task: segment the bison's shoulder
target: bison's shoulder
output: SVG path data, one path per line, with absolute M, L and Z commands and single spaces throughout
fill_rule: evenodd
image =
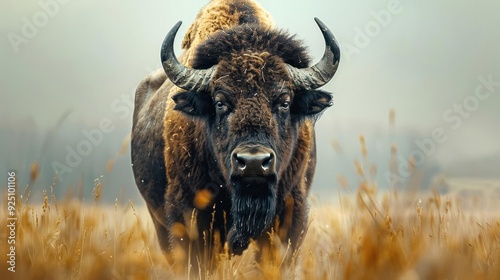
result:
M 151 73 L 140 82 L 136 90 L 132 132 L 131 137 L 131 154 L 134 174 L 136 183 L 145 199 L 153 210 L 157 208 L 163 203 L 163 194 L 165 190 L 166 182 L 163 153 L 164 145 L 164 141 L 162 135 L 164 120 L 165 106 L 168 92 L 165 88 L 170 85 L 162 68 Z
M 137 118 L 146 103 L 150 104 L 147 106 L 151 106 L 151 100 L 153 96 L 157 93 L 160 88 L 165 82 L 167 78 L 163 69 L 157 69 L 157 70 L 149 74 L 141 81 L 137 87 L 135 94 L 135 100 L 133 120 L 133 124 L 135 125 L 137 121 Z

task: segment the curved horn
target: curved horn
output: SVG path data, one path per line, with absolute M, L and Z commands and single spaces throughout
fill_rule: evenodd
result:
M 286 65 L 294 84 L 297 89 L 304 90 L 316 89 L 326 84 L 334 75 L 338 67 L 340 56 L 340 49 L 334 36 L 330 30 L 322 21 L 317 18 L 314 18 L 322 33 L 325 41 L 325 51 L 323 56 L 318 63 L 308 68 L 296 68 L 290 65 Z
M 173 44 L 176 34 L 182 22 L 180 21 L 176 24 L 175 24 L 166 36 L 161 47 L 161 59 L 164 70 L 168 78 L 177 86 L 183 89 L 191 91 L 206 91 L 209 87 L 211 78 L 215 70 L 215 66 L 208 69 L 195 69 L 189 68 L 180 63 L 175 56 Z

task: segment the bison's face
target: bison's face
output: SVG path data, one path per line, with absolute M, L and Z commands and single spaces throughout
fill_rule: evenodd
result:
M 278 183 L 289 163 L 297 142 L 299 124 L 306 118 L 315 116 L 331 104 L 331 95 L 322 91 L 313 90 L 297 92 L 293 87 L 293 83 L 281 58 L 264 53 L 244 53 L 232 55 L 230 60 L 220 61 L 217 71 L 213 76 L 210 93 L 192 92 L 185 92 L 175 95 L 176 108 L 189 115 L 202 116 L 208 123 L 207 137 L 214 155 L 232 193 L 232 208 L 233 228 L 229 237 L 234 252 L 247 247 L 249 238 L 259 236 L 271 223 L 275 215 L 277 188 Z
M 228 237 L 230 247 L 234 253 L 239 253 L 248 246 L 249 239 L 259 236 L 269 227 L 275 215 L 278 185 L 282 175 L 288 167 L 296 145 L 300 123 L 307 118 L 314 118 L 331 104 L 331 94 L 313 89 L 331 78 L 336 69 L 337 62 L 333 62 L 334 55 L 331 50 L 327 51 L 329 56 L 328 66 L 316 65 L 307 69 L 298 69 L 289 65 L 285 59 L 274 52 L 259 48 L 252 48 L 252 42 L 241 42 L 235 47 L 233 42 L 227 42 L 231 47 L 231 52 L 216 55 L 218 63 L 210 69 L 200 70 L 185 68 L 176 74 L 170 73 L 168 58 L 164 60 L 165 69 L 171 80 L 177 85 L 187 90 L 174 96 L 175 108 L 189 115 L 200 117 L 207 122 L 207 136 L 211 152 L 218 162 L 218 168 L 225 178 L 232 197 L 232 226 Z M 253 41 L 248 34 L 242 33 L 243 39 Z M 255 29 L 253 37 L 260 35 Z M 229 38 L 234 41 L 237 34 Z M 250 44 L 247 49 L 245 43 Z

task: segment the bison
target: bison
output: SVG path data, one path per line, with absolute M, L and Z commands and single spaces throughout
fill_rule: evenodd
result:
M 307 225 L 308 196 L 316 166 L 315 122 L 323 111 L 332 105 L 332 93 L 317 89 L 333 78 L 339 63 L 340 51 L 332 32 L 319 19 L 315 20 L 325 40 L 325 52 L 320 61 L 311 66 L 308 53 L 302 42 L 287 33 L 274 27 L 268 14 L 257 4 L 249 0 L 214 0 L 201 10 L 194 23 L 190 26 L 182 44 L 185 50 L 179 62 L 174 53 L 173 41 L 182 22 L 177 23 L 166 36 L 161 49 L 162 68 L 148 75 L 139 85 L 136 91 L 132 133 L 131 152 L 135 180 L 151 214 L 161 248 L 166 251 L 178 248 L 203 252 L 208 242 L 226 243 L 231 253 L 240 255 L 248 246 L 251 239 L 263 243 L 270 231 L 278 233 L 282 240 L 297 248 Z

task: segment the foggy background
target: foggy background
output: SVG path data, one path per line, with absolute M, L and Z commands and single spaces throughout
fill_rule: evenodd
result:
M 305 41 L 315 62 L 323 55 L 324 46 L 323 39 L 313 19 L 317 16 L 330 27 L 340 44 L 342 55 L 338 73 L 324 89 L 334 92 L 334 106 L 327 110 L 317 124 L 318 164 L 312 192 L 318 195 L 336 194 L 340 187 L 337 178 L 340 174 L 347 179 L 351 188 L 355 189 L 360 180 L 354 165 L 355 159 L 367 166 L 362 159 L 359 136 L 363 135 L 366 143 L 368 162 L 376 164 L 379 189 L 386 189 L 391 185 L 388 179 L 392 143 L 398 147 L 397 167 L 407 174 L 406 161 L 410 155 L 415 155 L 422 188 L 427 188 L 436 175 L 454 180 L 462 178 L 476 182 L 500 182 L 500 98 L 500 1 L 413 1 L 409 0 L 303 1 L 258 1 L 272 15 L 277 27 L 286 29 Z M 142 202 L 133 180 L 127 138 L 130 131 L 135 87 L 150 72 L 160 67 L 159 50 L 164 36 L 177 21 L 182 20 L 183 24 L 176 39 L 177 54 L 184 33 L 199 11 L 209 1 L 111 1 L 52 0 L 24 1 L 4 0 L 0 6 L 0 94 L 0 186 L 6 186 L 7 170 L 17 170 L 20 194 L 29 182 L 32 162 L 38 162 L 40 170 L 37 180 L 29 186 L 31 190 L 47 189 L 53 184 L 55 169 L 65 166 L 65 172 L 60 174 L 54 190 L 59 197 L 64 195 L 68 187 L 77 188 L 88 197 L 98 177 L 103 184 L 106 199 L 131 199 L 136 203 Z M 402 186 L 412 176 L 400 176 Z M 391 109 L 395 111 L 394 126 L 389 116 Z

